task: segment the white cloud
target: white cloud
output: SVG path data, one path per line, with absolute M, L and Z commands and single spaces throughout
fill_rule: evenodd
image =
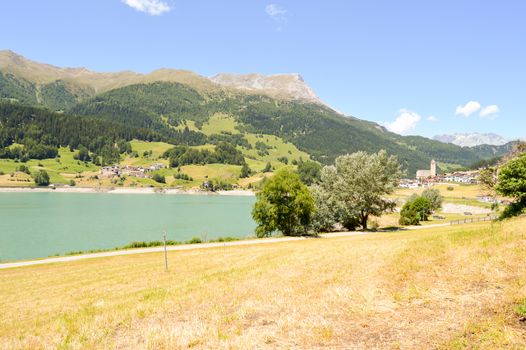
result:
M 429 116 L 428 115 L 427 120 L 432 122 L 436 122 L 439 120 L 434 116 Z
M 493 119 L 496 118 L 496 114 L 500 112 L 500 110 L 498 106 L 496 105 L 490 105 L 481 109 L 480 113 L 480 117 L 485 118 Z
M 411 130 L 413 130 L 421 119 L 421 116 L 416 113 L 406 109 L 401 109 L 398 116 L 394 122 L 387 122 L 383 125 L 390 131 L 399 134 L 404 134 Z
M 284 20 L 287 13 L 287 11 L 283 8 L 275 4 L 268 4 L 265 9 L 266 13 L 271 17 L 275 19 L 279 19 Z
M 470 101 L 463 106 L 457 106 L 455 114 L 458 115 L 463 115 L 464 117 L 468 117 L 472 114 L 478 111 L 481 107 L 480 103 L 476 101 Z
M 159 0 L 121 0 L 122 2 L 138 11 L 146 13 L 153 16 L 162 14 L 171 10 L 172 8 L 167 2 Z

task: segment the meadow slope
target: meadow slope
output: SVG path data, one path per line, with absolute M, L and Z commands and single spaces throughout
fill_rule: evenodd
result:
M 218 248 L 169 253 L 170 269 L 165 273 L 162 254 L 156 253 L 85 260 L 76 262 L 4 270 L 0 272 L 0 349 L 7 349 L 168 349 L 187 348 L 242 349 L 265 348 L 444 348 L 521 349 L 526 346 L 526 324 L 516 312 L 516 305 L 526 301 L 526 231 L 526 217 L 503 223 L 485 223 L 348 237 L 312 239 L 276 244 Z

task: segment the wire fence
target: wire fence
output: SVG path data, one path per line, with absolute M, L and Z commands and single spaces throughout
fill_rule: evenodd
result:
M 473 223 L 485 221 L 492 221 L 498 218 L 498 216 L 494 215 L 487 215 L 489 216 L 479 217 L 475 217 L 458 220 L 450 221 L 450 225 L 456 225 L 469 223 Z

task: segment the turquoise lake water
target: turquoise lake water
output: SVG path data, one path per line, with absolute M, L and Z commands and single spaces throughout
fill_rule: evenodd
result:
M 123 246 L 134 241 L 145 241 L 162 240 L 162 232 L 167 231 L 167 239 L 185 241 L 194 237 L 213 239 L 221 236 L 246 237 L 253 236 L 256 225 L 251 216 L 251 210 L 256 198 L 249 196 L 217 196 L 211 195 L 111 194 L 55 193 L 0 193 L 0 261 L 39 258 L 81 250 L 106 249 Z

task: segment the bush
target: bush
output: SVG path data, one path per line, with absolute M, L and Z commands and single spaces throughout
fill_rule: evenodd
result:
M 422 197 L 412 197 L 403 205 L 400 215 L 399 224 L 404 226 L 411 225 L 418 225 L 420 221 L 428 221 L 428 216 L 432 213 L 431 203 L 429 199 Z
M 252 171 L 251 170 L 247 163 L 244 163 L 241 169 L 240 178 L 246 178 L 250 176 Z
M 198 237 L 194 237 L 192 238 L 188 241 L 185 243 L 190 244 L 198 244 L 203 243 L 202 239 Z
M 442 208 L 443 198 L 439 190 L 435 189 L 425 189 L 422 193 L 421 197 L 428 199 L 430 203 L 431 209 L 431 211 L 436 211 Z
M 48 173 L 44 170 L 38 170 L 33 176 L 34 181 L 37 186 L 48 186 L 50 183 L 50 179 Z
M 188 175 L 184 173 L 178 173 L 173 177 L 176 179 L 178 179 L 188 181 L 193 181 L 193 178 Z
M 454 189 L 454 187 L 452 186 L 448 186 L 447 189 L 447 191 L 453 191 Z
M 158 173 L 154 173 L 152 176 L 152 179 L 158 183 L 166 183 L 166 181 L 165 176 Z
M 69 186 L 73 186 L 72 187 L 76 186 L 76 182 L 74 180 L 70 180 L 69 182 Z
M 516 306 L 515 311 L 517 315 L 522 319 L 520 320 L 526 320 L 526 299 L 523 300 L 523 301 Z
M 270 172 L 272 171 L 272 167 L 270 162 L 267 162 L 267 163 L 265 167 L 262 171 L 263 173 Z
M 25 165 L 20 165 L 17 169 L 17 171 L 25 173 L 29 175 L 30 173 L 30 172 L 29 168 Z
M 420 221 L 420 216 L 412 207 L 410 203 L 406 203 L 403 207 L 400 213 L 399 224 L 403 226 L 414 225 L 418 225 Z

